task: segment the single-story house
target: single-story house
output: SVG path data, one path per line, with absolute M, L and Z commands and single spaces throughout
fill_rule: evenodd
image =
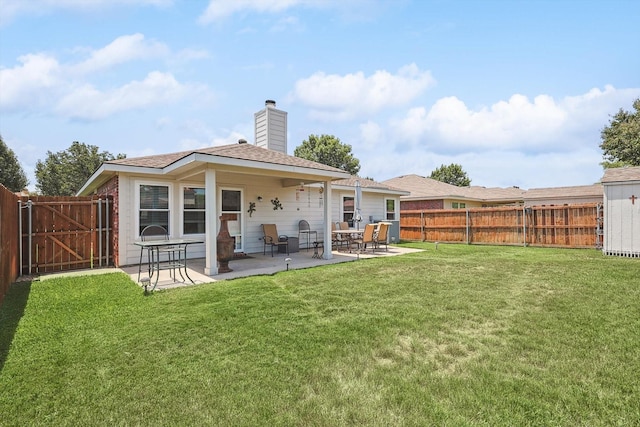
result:
M 414 174 L 396 177 L 382 182 L 384 184 L 407 191 L 411 194 L 401 197 L 400 204 L 401 211 L 410 210 L 445 209 L 460 209 L 482 207 L 492 207 L 506 205 L 522 204 L 524 191 L 516 187 L 504 188 L 489 188 L 477 186 L 460 187 Z
M 594 203 L 603 203 L 603 188 L 601 183 L 591 185 L 543 188 L 537 188 L 526 190 L 517 187 L 497 188 L 490 188 L 479 186 L 459 187 L 432 179 L 417 175 L 406 175 L 384 181 L 384 184 L 410 191 L 409 195 L 401 197 L 401 210 L 458 209 L 512 205 L 538 206 L 547 205 L 560 205 Z
M 242 140 L 235 144 L 150 156 L 114 160 L 103 163 L 86 182 L 77 195 L 110 195 L 114 201 L 114 260 L 117 267 L 139 263 L 140 249 L 134 244 L 144 227 L 152 224 L 165 226 L 172 238 L 200 237 L 205 243 L 190 249 L 189 258 L 205 258 L 205 275 L 218 274 L 216 237 L 219 231 L 221 214 L 231 218 L 227 226 L 235 242 L 235 252 L 255 253 L 264 251 L 261 224 L 276 224 L 279 235 L 298 236 L 299 220 L 308 220 L 312 230 L 318 231 L 318 238 L 326 241 L 331 232 L 331 223 L 348 218 L 352 213 L 347 202 L 355 193 L 355 179 L 345 171 L 287 154 L 287 113 L 275 108 L 275 101 L 267 101 L 265 108 L 255 114 L 255 145 Z M 399 197 L 406 192 L 372 184 L 360 179 L 362 190 L 362 214 L 376 218 L 399 217 Z M 332 253 L 324 250 L 324 258 L 331 259 Z M 334 180 L 340 183 L 334 187 Z
M 539 188 L 530 189 L 524 192 L 523 198 L 525 206 L 560 205 L 585 204 L 590 203 L 603 203 L 603 185 L 599 183 L 591 185 L 561 187 Z
M 640 257 L 640 167 L 607 168 L 601 181 L 604 187 L 604 235 L 603 254 L 612 255 L 630 257 Z

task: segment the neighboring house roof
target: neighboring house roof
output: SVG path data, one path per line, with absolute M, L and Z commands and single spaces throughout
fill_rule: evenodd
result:
M 120 159 L 105 162 L 100 167 L 85 184 L 78 194 L 88 194 L 117 172 L 131 172 L 155 175 L 166 175 L 177 174 L 205 164 L 220 164 L 233 167 L 262 170 L 271 173 L 281 173 L 285 176 L 297 177 L 307 175 L 311 178 L 335 180 L 349 176 L 345 171 L 329 166 L 246 143 L 240 143 L 158 155 Z
M 572 199 L 597 198 L 603 198 L 603 191 L 602 184 L 598 184 L 579 186 L 558 187 L 546 188 L 538 188 L 527 190 L 524 195 L 524 199 L 528 201 L 556 199 L 563 199 L 568 200 Z
M 411 193 L 407 196 L 402 197 L 402 200 L 454 199 L 463 200 L 475 200 L 489 202 L 513 202 L 522 200 L 523 190 L 515 187 L 507 188 L 489 188 L 477 186 L 465 187 L 460 187 L 438 181 L 433 179 L 413 174 L 397 177 L 383 182 L 385 184 L 404 189 Z
M 458 187 L 429 178 L 417 175 L 407 175 L 383 181 L 387 184 L 410 191 L 410 195 L 400 198 L 404 200 L 425 200 L 446 199 L 469 200 L 491 203 L 535 202 L 537 200 L 566 200 L 592 198 L 603 198 L 603 189 L 601 184 L 578 186 L 543 188 L 524 190 L 517 187 L 497 188 L 488 188 L 480 186 Z M 640 180 L 640 167 L 636 169 L 634 176 L 630 171 L 625 173 Z
M 603 177 L 601 181 L 603 183 L 623 182 L 634 181 L 640 181 L 640 167 L 623 167 L 619 168 L 612 168 L 606 169 Z
M 397 188 L 372 180 L 355 176 L 352 176 L 351 178 L 336 180 L 332 182 L 332 188 L 347 188 L 352 191 L 356 186 L 358 181 L 363 191 L 372 192 L 378 192 L 398 195 L 402 196 L 411 194 L 408 191 Z

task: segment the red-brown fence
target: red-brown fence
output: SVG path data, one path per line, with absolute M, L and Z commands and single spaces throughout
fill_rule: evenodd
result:
M 400 220 L 400 239 L 477 244 L 517 245 L 546 246 L 576 248 L 600 248 L 602 244 L 602 226 L 603 210 L 600 204 L 589 204 L 554 206 L 508 207 L 488 208 L 408 211 L 401 211 Z
M 37 274 L 49 272 L 89 268 L 111 265 L 113 256 L 112 232 L 113 228 L 112 202 L 110 198 L 92 196 L 88 197 L 52 197 L 39 196 L 28 198 L 24 197 L 19 201 L 21 214 L 20 220 L 21 236 L 21 263 L 22 274 Z
M 17 226 L 18 222 L 18 212 L 17 208 L 18 202 L 18 196 L 0 184 L 0 304 L 2 302 L 10 284 L 14 282 L 18 276 L 19 272 L 19 258 L 18 254 L 19 240 L 19 235 Z

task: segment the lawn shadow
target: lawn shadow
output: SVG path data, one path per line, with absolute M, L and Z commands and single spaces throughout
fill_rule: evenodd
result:
M 24 313 L 31 289 L 31 281 L 18 282 L 11 285 L 0 307 L 0 372 L 2 371 L 6 360 L 19 323 Z

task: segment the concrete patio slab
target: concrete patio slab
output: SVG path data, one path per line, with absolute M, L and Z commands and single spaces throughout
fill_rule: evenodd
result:
M 389 246 L 387 252 L 383 249 L 374 252 L 368 251 L 362 253 L 343 251 L 332 251 L 333 258 L 329 260 L 313 258 L 313 250 L 302 250 L 296 253 L 287 254 L 279 253 L 272 257 L 270 254 L 254 253 L 249 254 L 245 257 L 238 258 L 229 262 L 229 266 L 233 271 L 212 276 L 204 275 L 204 266 L 205 260 L 201 258 L 188 260 L 187 267 L 187 272 L 193 283 L 186 278 L 182 278 L 177 273 L 175 281 L 168 270 L 161 271 L 155 290 L 169 289 L 177 287 L 194 285 L 257 275 L 270 275 L 282 271 L 307 268 L 324 265 L 362 260 L 372 258 L 402 255 L 408 253 L 422 251 L 415 249 Z M 138 265 L 129 265 L 119 269 L 130 276 L 133 281 L 143 286 L 138 280 Z M 146 265 L 142 265 L 141 277 L 148 277 Z

